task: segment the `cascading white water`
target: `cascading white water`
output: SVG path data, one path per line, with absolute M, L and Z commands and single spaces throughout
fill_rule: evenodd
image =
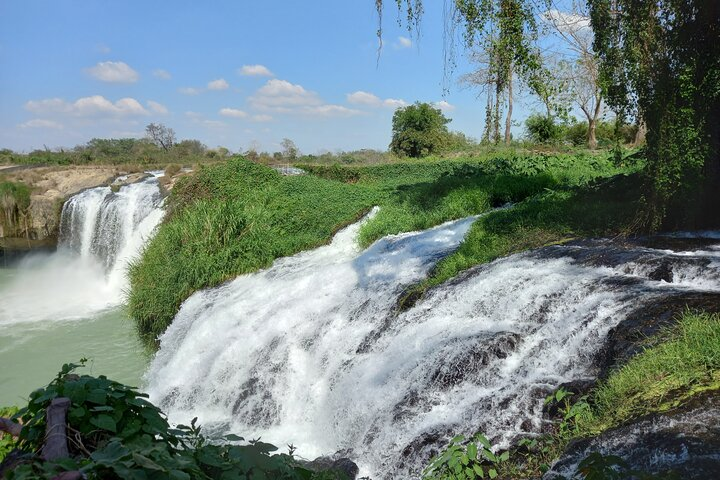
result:
M 196 416 L 213 431 L 229 431 L 279 444 L 292 442 L 306 458 L 341 451 L 359 463 L 362 473 L 377 478 L 416 478 L 432 449 L 443 445 L 452 434 L 483 431 L 504 446 L 518 433 L 539 431 L 543 396 L 562 383 L 588 376 L 591 362 L 607 333 L 631 311 L 668 288 L 665 281 L 650 281 L 630 265 L 637 257 L 609 266 L 577 261 L 562 246 L 546 257 L 532 253 L 512 256 L 473 270 L 437 288 L 408 311 L 397 315 L 395 306 L 404 289 L 424 277 L 437 260 L 457 246 L 474 219 L 465 219 L 422 232 L 387 237 L 360 253 L 354 243 L 358 224 L 339 232 L 330 245 L 277 261 L 268 270 L 240 277 L 224 286 L 196 293 L 187 300 L 161 340 L 161 347 L 146 376 L 151 396 L 175 422 L 185 422 Z M 715 251 L 694 252 L 704 270 L 700 275 L 684 270 L 678 289 L 720 289 L 720 268 Z M 658 257 L 673 255 L 655 250 Z
M 0 324 L 22 323 L 46 320 L 57 320 L 90 317 L 93 313 L 121 304 L 127 284 L 125 271 L 130 260 L 137 255 L 162 218 L 161 197 L 157 177 L 121 187 L 116 193 L 109 187 L 99 187 L 87 190 L 70 198 L 63 206 L 57 252 L 49 255 L 34 255 L 21 262 L 11 284 L 4 287 L 0 304 Z

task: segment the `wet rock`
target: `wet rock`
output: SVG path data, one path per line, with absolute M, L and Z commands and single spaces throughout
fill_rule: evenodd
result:
M 653 338 L 665 328 L 672 327 L 687 309 L 711 312 L 720 312 L 720 292 L 674 291 L 668 291 L 668 295 L 655 298 L 652 302 L 642 305 L 630 314 L 609 333 L 603 347 L 596 356 L 595 363 L 599 371 L 598 376 L 605 379 L 611 371 L 626 363 L 633 356 L 657 342 L 658 338 Z
M 304 467 L 316 472 L 331 472 L 338 473 L 337 480 L 355 480 L 359 472 L 357 464 L 347 457 L 338 456 L 343 454 L 339 453 L 335 455 L 319 457 L 312 461 L 305 463 Z
M 549 479 L 570 478 L 577 468 L 579 462 L 593 452 L 598 452 L 604 455 L 617 455 L 627 462 L 632 469 L 655 474 L 673 472 L 683 479 L 703 479 L 720 478 L 720 425 L 717 420 L 720 416 L 720 394 L 715 391 L 697 396 L 686 405 L 673 411 L 645 416 L 604 433 L 595 438 L 578 441 L 571 444 L 544 478 Z

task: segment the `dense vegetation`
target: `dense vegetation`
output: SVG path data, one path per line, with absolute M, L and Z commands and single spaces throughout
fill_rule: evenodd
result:
M 277 454 L 275 446 L 256 440 L 246 442 L 240 437 L 231 434 L 223 438 L 223 443 L 210 443 L 194 420 L 189 426 L 181 425 L 171 426 L 161 411 L 147 400 L 147 396 L 129 387 L 100 376 L 78 375 L 72 372 L 81 364 L 67 364 L 49 385 L 32 392 L 28 405 L 14 414 L 23 426 L 16 446 L 22 454 L 18 464 L 3 478 L 14 479 L 53 479 L 63 472 L 79 472 L 87 479 L 108 479 L 137 480 L 230 479 L 342 480 L 345 476 L 337 472 L 316 473 L 302 466 L 293 456 L 292 447 L 289 454 Z M 53 398 L 66 397 L 71 403 L 67 418 L 69 457 L 46 462 L 37 454 L 48 439 L 46 435 L 46 410 Z M 0 461 L 6 455 L 8 445 L 0 444 Z
M 27 211 L 30 205 L 30 188 L 22 182 L 3 181 L 2 177 L 0 177 L 0 228 L 3 232 L 3 236 L 11 236 L 16 235 L 24 229 L 28 214 Z
M 169 200 L 169 215 L 139 261 L 130 267 L 131 289 L 128 300 L 131 314 L 138 323 L 140 332 L 155 337 L 169 325 L 183 300 L 196 290 L 217 285 L 238 275 L 269 266 L 274 259 L 327 243 L 337 229 L 356 220 L 374 204 L 382 207 L 377 216 L 361 228 L 360 243 L 365 246 L 385 235 L 428 228 L 446 221 L 484 212 L 510 202 L 521 202 L 513 211 L 518 223 L 529 225 L 547 218 L 544 210 L 554 205 L 557 219 L 545 221 L 546 236 L 533 238 L 535 242 L 546 238 L 554 240 L 575 230 L 582 233 L 585 217 L 575 208 L 577 218 L 562 214 L 565 205 L 576 204 L 575 189 L 588 189 L 593 180 L 631 170 L 614 164 L 605 155 L 520 155 L 507 152 L 503 155 L 458 160 L 410 161 L 368 166 L 339 166 L 303 165 L 312 175 L 284 177 L 269 169 L 238 157 L 222 164 L 206 167 L 177 184 Z M 467 244 L 441 268 L 441 272 L 450 272 L 484 260 L 490 254 L 477 251 L 479 229 L 474 228 Z M 596 218 L 598 223 L 616 214 L 612 202 L 604 206 L 605 198 L 589 197 L 587 204 L 607 213 Z M 519 238 L 523 232 L 497 226 L 496 235 L 504 240 Z M 607 231 L 619 229 L 624 217 L 620 216 L 607 225 Z M 506 224 L 502 217 L 492 216 L 482 222 Z M 497 248 L 492 255 L 499 255 L 509 250 Z
M 593 100 L 595 115 L 589 115 L 590 104 L 579 105 L 589 118 L 596 118 L 604 99 L 621 119 L 630 118 L 647 129 L 647 163 L 643 186 L 645 190 L 635 225 L 636 230 L 650 231 L 662 228 L 715 228 L 720 222 L 718 211 L 706 207 L 720 203 L 720 39 L 720 6 L 715 2 L 695 0 L 649 2 L 642 0 L 587 0 L 588 9 L 559 14 L 567 20 L 553 25 L 577 55 L 571 61 L 583 67 L 579 73 L 590 81 L 575 93 Z M 539 43 L 538 18 L 558 17 L 556 7 L 550 1 L 518 0 L 456 0 L 451 3 L 451 14 L 446 37 L 453 38 L 453 27 L 460 26 L 463 31 L 464 45 L 485 60 L 486 66 L 475 83 L 485 86 L 488 100 L 486 127 L 499 122 L 499 97 L 507 98 L 506 144 L 509 140 L 509 128 L 512 111 L 512 86 L 515 72 L 546 105 L 550 116 L 554 106 L 562 102 L 563 83 L 558 66 L 543 57 Z M 417 29 L 424 11 L 422 0 L 398 0 L 392 3 L 404 14 L 409 30 Z M 590 19 L 592 45 L 580 33 L 566 18 Z M 376 0 L 375 5 L 381 21 L 384 1 Z M 546 137 L 554 135 L 548 125 L 540 125 Z

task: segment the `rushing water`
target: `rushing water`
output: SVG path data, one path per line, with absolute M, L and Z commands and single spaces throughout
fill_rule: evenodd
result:
M 0 405 L 18 402 L 31 391 L 51 379 L 62 364 L 86 357 L 91 360 L 89 372 L 108 375 L 120 381 L 137 385 L 148 360 L 122 307 L 124 291 L 127 287 L 126 270 L 129 261 L 137 255 L 162 218 L 161 199 L 157 178 L 122 187 L 115 193 L 108 186 L 89 189 L 69 199 L 63 207 L 58 248 L 56 253 L 29 255 L 12 268 L 0 270 L 0 326 L 3 332 L 0 342 L 0 360 L 4 373 L 0 374 Z
M 262 438 L 281 445 L 291 441 L 306 458 L 339 451 L 357 461 L 362 473 L 378 478 L 414 478 L 434 448 L 441 446 L 455 433 L 471 434 L 480 429 L 504 446 L 519 434 L 538 432 L 541 427 L 542 398 L 561 383 L 591 376 L 592 361 L 608 332 L 633 310 L 673 290 L 720 290 L 720 265 L 717 248 L 681 253 L 633 246 L 615 251 L 603 243 L 553 248 L 512 256 L 472 270 L 439 287 L 405 313 L 396 313 L 397 301 L 407 287 L 425 276 L 436 261 L 459 244 L 473 219 L 465 219 L 426 231 L 385 238 L 361 253 L 355 245 L 358 224 L 339 232 L 330 245 L 276 261 L 271 268 L 192 295 L 161 339 L 161 347 L 147 375 L 151 396 L 175 421 L 186 421 L 195 416 L 212 430 Z M 665 280 L 651 280 L 661 268 L 669 269 Z

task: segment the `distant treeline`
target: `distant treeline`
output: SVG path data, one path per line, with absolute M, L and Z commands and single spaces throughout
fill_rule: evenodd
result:
M 220 160 L 232 154 L 227 148 L 221 147 L 210 149 L 197 140 L 183 140 L 166 149 L 159 146 L 147 139 L 123 138 L 119 139 L 105 139 L 95 138 L 84 144 L 68 149 L 54 149 L 34 150 L 28 153 L 18 153 L 8 149 L 0 149 L 0 164 L 31 165 L 35 164 L 54 165 L 118 164 L 130 163 L 153 164 L 186 163 L 195 163 L 211 160 Z

